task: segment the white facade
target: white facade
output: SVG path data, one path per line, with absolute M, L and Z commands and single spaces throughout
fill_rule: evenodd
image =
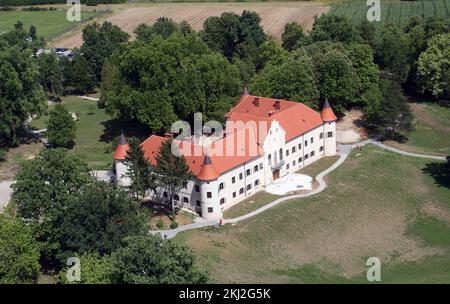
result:
M 336 122 L 328 120 L 316 127 L 306 132 L 286 141 L 287 132 L 277 120 L 272 120 L 268 131 L 261 146 L 263 153 L 220 174 L 216 179 L 207 181 L 196 178 L 188 182 L 187 186 L 179 191 L 175 196 L 175 200 L 185 208 L 195 211 L 207 220 L 216 220 L 223 217 L 223 211 L 262 190 L 276 179 L 295 172 L 301 168 L 310 164 L 325 156 L 331 156 L 336 154 Z M 130 180 L 124 175 L 126 168 L 122 161 L 115 160 L 118 184 L 126 186 L 130 184 Z M 151 199 L 157 201 L 163 201 L 168 199 L 168 195 L 163 188 L 149 194 Z

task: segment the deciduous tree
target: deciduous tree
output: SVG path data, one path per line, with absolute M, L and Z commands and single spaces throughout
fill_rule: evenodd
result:
M 54 147 L 71 148 L 74 143 L 76 129 L 76 125 L 71 114 L 62 104 L 57 104 L 50 112 L 46 135 L 49 141 Z

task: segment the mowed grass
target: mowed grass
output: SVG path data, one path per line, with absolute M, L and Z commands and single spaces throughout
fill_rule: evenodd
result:
M 401 26 L 405 25 L 412 16 L 422 16 L 427 17 L 434 16 L 446 18 L 450 18 L 450 0 L 431 0 L 413 1 L 385 0 L 381 2 L 381 18 L 380 22 L 373 22 L 379 28 L 380 28 L 387 24 L 393 24 Z M 366 19 L 368 7 L 365 1 L 354 1 L 350 2 L 333 3 L 329 14 L 344 15 L 350 17 L 354 24 L 358 24 L 365 19 Z
M 243 201 L 228 209 L 224 211 L 224 218 L 232 218 L 240 216 L 248 213 L 260 208 L 269 203 L 281 197 L 281 196 L 276 195 L 268 193 L 262 190 Z M 297 171 L 296 173 L 304 174 L 309 175 L 314 178 L 319 173 L 330 167 L 330 166 L 336 162 L 339 156 L 332 156 L 330 157 L 324 157 L 317 161 Z
M 66 10 L 48 11 L 25 11 L 18 10 L 14 11 L 0 11 L 0 34 L 4 31 L 9 31 L 13 29 L 16 22 L 21 21 L 24 25 L 24 29 L 28 31 L 29 27 L 33 24 L 37 29 L 38 37 L 43 37 L 47 40 L 58 36 L 78 26 L 82 23 L 99 15 L 100 14 L 92 11 L 83 11 L 81 15 L 83 21 L 79 22 L 71 22 L 66 19 Z
M 351 154 L 345 162 L 328 177 L 329 186 L 324 192 L 309 198 L 288 201 L 243 222 L 218 228 L 209 228 L 184 232 L 174 238 L 175 242 L 187 245 L 195 251 L 199 268 L 209 271 L 212 282 L 238 283 L 366 283 L 367 259 L 373 256 L 380 258 L 382 265 L 382 283 L 449 283 L 450 246 L 447 235 L 450 223 L 450 189 L 438 186 L 433 178 L 422 171 L 426 164 L 434 161 L 403 156 L 369 145 Z M 434 218 L 437 223 L 421 222 L 421 218 Z
M 387 143 L 391 145 L 407 151 L 416 152 L 421 152 L 439 155 L 450 155 L 450 108 L 440 106 L 434 102 L 423 102 L 414 106 L 418 109 L 414 110 L 421 113 L 416 113 L 416 120 L 413 131 L 409 133 L 407 141 L 403 143 L 388 141 Z
M 79 119 L 76 123 L 77 130 L 76 131 L 75 146 L 69 151 L 79 156 L 93 169 L 109 169 L 112 164 L 112 144 L 109 140 L 104 139 L 105 131 L 105 126 L 110 118 L 103 110 L 98 108 L 96 101 L 85 100 L 74 96 L 62 97 L 62 102 L 70 112 L 75 112 Z M 46 128 L 48 120 L 48 114 L 36 120 L 32 121 L 31 126 L 38 129 Z M 50 111 L 52 106 L 48 107 Z

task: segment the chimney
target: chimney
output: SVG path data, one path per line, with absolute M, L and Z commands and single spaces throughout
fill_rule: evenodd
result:
M 273 106 L 274 106 L 275 109 L 279 110 L 280 108 L 280 100 L 276 100 Z
M 174 134 L 172 133 L 165 133 L 164 136 L 166 138 L 173 139 L 174 138 Z
M 255 97 L 253 101 L 253 104 L 258 107 L 259 105 L 260 98 L 259 97 Z

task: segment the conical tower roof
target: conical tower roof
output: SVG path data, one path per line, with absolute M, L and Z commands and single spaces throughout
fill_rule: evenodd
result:
M 124 160 L 127 154 L 129 147 L 127 140 L 123 133 L 123 131 L 120 136 L 119 141 L 114 154 L 113 157 L 116 160 Z
M 211 159 L 208 155 L 205 155 L 200 171 L 197 177 L 200 180 L 209 181 L 217 179 L 220 175 L 219 173 L 214 166 Z
M 337 118 L 332 109 L 329 102 L 328 101 L 326 98 L 322 109 L 321 114 L 322 121 L 327 122 L 336 121 L 337 119 Z

